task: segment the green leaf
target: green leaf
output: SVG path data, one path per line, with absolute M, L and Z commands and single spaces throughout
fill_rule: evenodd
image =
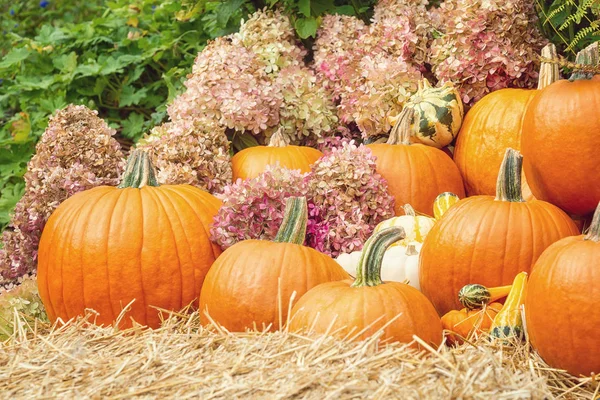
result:
M 309 37 L 315 37 L 318 25 L 316 19 L 312 17 L 309 18 L 301 18 L 296 20 L 295 27 L 298 34 L 303 40 Z
M 298 6 L 299 12 L 305 16 L 306 17 L 310 17 L 311 11 L 311 0 L 299 0 L 298 2 Z
M 30 54 L 29 50 L 25 48 L 12 49 L 0 62 L 0 69 L 5 69 L 14 65 L 28 58 Z
M 245 2 L 245 0 L 228 0 L 227 2 L 221 3 L 217 9 L 216 13 L 217 21 L 218 25 L 223 28 L 227 26 L 229 20 L 235 13 Z
M 355 16 L 356 15 L 354 7 L 353 7 L 349 5 L 342 5 L 344 6 L 339 6 L 335 8 L 335 14 L 351 16 Z
M 314 16 L 319 16 L 323 15 L 328 12 L 332 12 L 335 8 L 335 5 L 333 0 L 312 0 L 311 3 L 311 9 Z
M 122 126 L 123 130 L 122 131 L 122 135 L 127 138 L 135 140 L 140 137 L 144 129 L 144 116 L 140 114 L 132 112 L 127 119 L 128 120 L 123 121 Z
M 244 133 L 240 134 L 236 132 L 233 136 L 232 140 L 232 144 L 234 148 L 238 151 L 240 151 L 246 148 L 252 147 L 259 146 L 259 144 L 254 136 L 248 133 Z
M 25 185 L 22 180 L 16 180 L 16 183 L 8 183 L 5 187 L 0 190 L 0 226 L 7 225 L 10 221 L 11 213 L 17 203 L 24 193 Z
M 119 101 L 119 107 L 124 107 L 132 105 L 137 105 L 143 99 L 147 92 L 147 88 L 137 89 L 131 86 L 125 86 L 122 88 L 121 95 Z
M 55 57 L 52 61 L 54 66 L 60 71 L 64 73 L 68 73 L 72 72 L 76 69 L 77 65 L 77 54 L 74 52 L 70 52 L 72 53 L 62 55 L 58 57 Z

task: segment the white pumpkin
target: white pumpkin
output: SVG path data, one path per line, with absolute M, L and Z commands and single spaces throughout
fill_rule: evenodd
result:
M 383 281 L 390 281 L 403 282 L 407 280 L 410 285 L 420 290 L 419 277 L 419 254 L 423 243 L 413 241 L 406 244 L 399 242 L 388 248 L 384 255 L 381 270 L 381 277 Z M 340 254 L 336 260 L 350 275 L 355 276 L 357 266 L 361 257 L 362 251 L 357 251 L 347 254 Z
M 433 226 L 436 220 L 430 217 L 422 215 L 417 215 L 413 208 L 408 204 L 403 206 L 405 215 L 390 218 L 378 224 L 375 228 L 373 233 L 377 232 L 390 227 L 397 226 L 401 227 L 405 230 L 406 237 L 401 241 L 395 243 L 391 246 L 405 245 L 411 242 L 416 242 L 423 243 L 426 236 Z

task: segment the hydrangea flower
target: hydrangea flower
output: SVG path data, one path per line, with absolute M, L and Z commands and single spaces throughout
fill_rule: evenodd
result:
M 107 126 L 105 122 L 97 117 L 97 112 L 82 106 L 69 105 L 50 119 L 49 124 L 37 145 L 35 154 L 28 164 L 28 170 L 25 176 L 25 194 L 17 204 L 11 222 L 2 235 L 3 247 L 0 251 L 0 275 L 7 283 L 25 274 L 35 272 L 37 263 L 37 250 L 42 231 L 49 216 L 64 200 L 78 192 L 102 185 L 117 185 L 125 165 L 125 161 L 119 144 L 113 137 L 115 131 Z
M 188 184 L 199 187 L 212 193 L 219 192 L 232 181 L 232 173 L 229 150 L 229 142 L 223 128 L 207 126 L 199 121 L 190 121 L 182 120 L 175 123 L 166 123 L 153 129 L 150 135 L 145 138 L 137 147 L 148 150 L 153 157 L 154 164 L 158 171 L 158 179 L 161 184 Z
M 239 179 L 234 183 L 225 187 L 223 193 L 218 196 L 223 202 L 211 228 L 211 239 L 225 249 L 242 240 L 255 239 L 269 240 L 274 239 L 283 219 L 286 198 L 296 196 L 307 196 L 308 186 L 306 182 L 306 174 L 302 174 L 298 171 L 285 169 L 279 166 L 268 166 L 265 172 L 253 179 L 243 181 Z
M 431 42 L 429 58 L 435 75 L 440 81 L 451 81 L 457 84 L 464 103 L 472 104 L 489 92 L 507 87 L 519 87 L 530 88 L 535 85 L 537 78 L 536 56 L 546 42 L 537 29 L 534 5 L 530 0 L 446 0 L 430 16 L 436 28 L 442 35 Z

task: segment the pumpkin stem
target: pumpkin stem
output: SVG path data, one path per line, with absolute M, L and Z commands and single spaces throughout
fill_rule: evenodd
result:
M 391 131 L 388 139 L 386 143 L 394 145 L 396 144 L 411 145 L 410 139 L 414 126 L 414 119 L 415 113 L 413 109 L 409 107 L 405 107 L 401 113 L 398 117 L 394 126 Z
M 283 135 L 282 128 L 279 128 L 271 137 L 268 144 L 268 147 L 286 147 L 288 144 L 285 139 L 285 136 Z
M 560 78 L 560 70 L 558 62 L 549 62 L 552 61 L 558 61 L 558 57 L 556 47 L 554 44 L 550 43 L 541 50 L 541 54 L 542 60 L 550 60 L 548 61 L 542 61 L 540 67 L 537 90 L 540 90 L 559 80 Z
M 588 80 L 593 78 L 595 73 L 594 70 L 596 66 L 600 65 L 600 47 L 599 42 L 595 42 L 582 50 L 577 54 L 575 62 L 577 66 L 569 79 L 570 81 L 581 80 Z M 590 70 L 586 70 L 587 66 Z
M 145 186 L 160 186 L 156 177 L 157 174 L 154 166 L 153 166 L 149 155 L 146 151 L 139 149 L 135 149 L 130 155 L 128 159 L 126 168 L 123 175 L 121 182 L 118 186 L 118 188 L 141 188 Z
M 306 234 L 308 215 L 306 197 L 290 197 L 286 199 L 286 204 L 283 221 L 274 240 L 276 242 L 281 242 L 292 243 L 300 245 L 304 243 Z
M 511 148 L 508 148 L 505 153 L 498 175 L 496 189 L 496 196 L 495 200 L 513 202 L 524 202 L 522 194 L 521 182 L 522 160 L 523 158 L 520 152 Z
M 356 278 L 352 285 L 354 287 L 376 286 L 382 284 L 381 275 L 381 270 L 382 262 L 385 252 L 389 246 L 396 242 L 405 238 L 405 230 L 401 227 L 391 227 L 382 230 L 372 235 L 366 242 L 362 250 L 362 253 L 357 267 Z
M 590 240 L 596 242 L 600 242 L 600 202 L 596 209 L 590 226 L 586 235 L 585 234 L 584 240 Z
M 411 243 L 407 245 L 405 255 L 409 256 L 413 256 L 419 254 L 414 243 Z

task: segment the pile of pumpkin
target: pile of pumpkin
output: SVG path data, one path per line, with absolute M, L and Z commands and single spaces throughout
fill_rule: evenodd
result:
M 503 89 L 488 95 L 463 116 L 463 105 L 451 84 L 435 89 L 424 83 L 398 117 L 386 143 L 368 144 L 377 159 L 377 170 L 387 181 L 396 202 L 396 217 L 381 223 L 361 251 L 334 259 L 304 245 L 307 215 L 305 198 L 288 198 L 284 220 L 275 240 L 245 240 L 223 251 L 209 240 L 209 228 L 221 202 L 208 193 L 188 185 L 159 185 L 149 156 L 142 149 L 132 152 L 121 184 L 117 187 L 99 187 L 74 195 L 57 208 L 44 229 L 39 248 L 38 287 L 51 321 L 67 320 L 94 308 L 96 323 L 130 326 L 134 321 L 154 328 L 161 324 L 160 310 L 174 310 L 196 301 L 205 323 L 216 323 L 231 331 L 274 329 L 307 330 L 359 341 L 379 331 L 382 340 L 421 343 L 438 346 L 443 342 L 443 327 L 448 331 L 448 343 L 464 341 L 485 331 L 503 341 L 516 340 L 526 333 L 533 346 L 549 364 L 576 374 L 600 373 L 600 350 L 593 330 L 600 322 L 600 207 L 584 235 L 567 212 L 584 221 L 600 202 L 600 79 L 579 72 L 570 80 L 559 80 L 556 65 L 543 64 L 539 90 Z M 252 178 L 271 163 L 305 171 L 318 155 L 311 149 L 285 145 L 249 148 L 233 157 L 233 170 L 239 178 Z M 453 159 L 442 148 L 453 142 L 458 133 Z M 580 63 L 589 63 L 590 53 L 583 53 Z

